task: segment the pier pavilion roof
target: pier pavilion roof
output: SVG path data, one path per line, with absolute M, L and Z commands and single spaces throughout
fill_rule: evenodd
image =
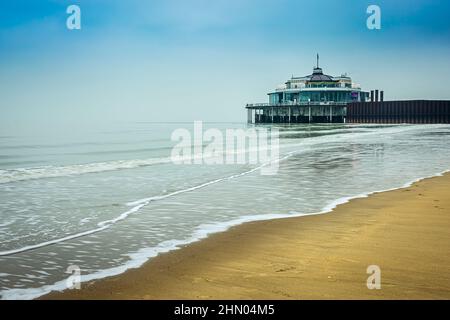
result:
M 323 72 L 321 68 L 318 67 L 313 69 L 313 74 L 309 76 L 307 76 L 307 81 L 312 82 L 333 82 L 335 81 L 332 76 L 327 75 L 323 74 Z

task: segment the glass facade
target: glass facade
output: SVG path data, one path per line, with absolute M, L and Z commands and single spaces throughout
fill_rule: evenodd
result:
M 269 100 L 270 104 L 277 104 L 287 102 L 336 102 L 343 103 L 341 102 L 361 101 L 365 101 L 367 94 L 366 92 L 354 91 L 334 91 L 330 90 L 324 91 L 310 91 L 305 90 L 298 92 L 283 92 L 271 93 L 269 96 Z
M 303 91 L 305 92 L 301 92 L 300 99 L 300 101 L 323 102 L 348 102 L 352 100 L 351 97 L 351 92 L 345 91 Z

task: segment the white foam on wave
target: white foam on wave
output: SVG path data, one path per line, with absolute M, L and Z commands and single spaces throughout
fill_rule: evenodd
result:
M 193 191 L 214 184 L 246 175 L 256 171 L 272 163 L 273 162 L 268 162 L 244 172 L 226 177 L 209 181 L 205 183 L 184 189 L 179 190 L 165 195 L 155 196 L 128 203 L 127 205 L 133 207 L 112 219 L 99 222 L 96 228 L 59 238 L 47 241 L 32 245 L 25 246 L 20 248 L 4 251 L 0 251 L 0 256 L 7 256 L 44 247 L 93 234 L 104 230 L 121 221 L 126 219 L 130 215 L 138 211 L 145 206 L 152 202 L 175 196 L 184 193 Z M 292 152 L 275 161 L 281 161 L 293 155 L 294 152 Z
M 399 187 L 396 187 L 364 193 L 354 196 L 342 197 L 331 202 L 325 206 L 319 212 L 307 213 L 292 212 L 285 214 L 267 214 L 243 216 L 229 221 L 212 223 L 201 224 L 192 234 L 189 238 L 182 240 L 170 240 L 162 242 L 154 247 L 140 249 L 136 252 L 129 254 L 130 260 L 126 263 L 122 265 L 81 276 L 81 282 L 86 282 L 107 277 L 115 276 L 121 274 L 130 269 L 138 268 L 150 259 L 160 254 L 179 249 L 183 246 L 199 241 L 206 238 L 212 234 L 226 231 L 232 227 L 245 223 L 251 222 L 278 219 L 325 214 L 332 212 L 337 206 L 348 202 L 355 199 L 368 197 L 373 194 L 401 189 L 409 187 L 413 184 L 422 180 L 442 175 L 449 172 L 450 170 L 444 170 L 444 171 L 428 176 L 415 179 L 408 182 Z M 37 288 L 18 288 L 5 290 L 0 292 L 0 298 L 5 300 L 34 299 L 54 291 L 62 291 L 67 289 L 66 278 L 51 285 L 47 285 Z
M 171 158 L 168 157 L 164 158 L 139 159 L 127 160 L 118 160 L 106 162 L 100 162 L 84 164 L 78 164 L 63 166 L 47 166 L 26 168 L 8 169 L 0 169 L 0 184 L 9 183 L 19 181 L 59 177 L 69 176 L 119 170 L 126 169 L 130 169 L 157 164 L 162 164 L 171 162 Z
M 263 168 L 267 166 L 284 160 L 290 157 L 294 154 L 300 151 L 292 151 L 280 158 L 269 161 L 261 165 L 244 172 L 236 174 L 230 176 L 209 181 L 205 183 L 184 189 L 175 191 L 171 193 L 164 195 L 150 197 L 131 202 L 127 203 L 128 206 L 133 206 L 141 204 L 145 204 L 146 205 L 153 201 L 159 200 L 174 196 L 180 194 L 193 191 L 220 182 L 233 179 L 250 174 Z
M 301 147 L 305 149 L 291 151 L 286 153 L 278 159 L 273 159 L 263 164 L 248 171 L 227 177 L 214 180 L 195 186 L 186 189 L 175 191 L 169 194 L 149 197 L 126 203 L 129 206 L 133 206 L 144 203 L 148 204 L 149 202 L 164 199 L 179 194 L 196 190 L 219 182 L 236 178 L 253 172 L 261 169 L 266 166 L 282 161 L 294 155 L 310 151 L 312 146 L 316 146 L 318 144 L 334 142 L 345 139 L 350 139 L 345 135 L 336 135 L 331 137 L 325 137 L 321 136 L 312 138 L 301 142 L 302 143 L 289 143 L 282 146 L 284 148 Z M 398 127 L 388 127 L 392 129 L 381 133 L 372 131 L 371 132 L 357 133 L 358 137 L 376 134 L 391 134 L 396 132 L 410 130 L 418 127 L 404 126 Z M 335 146 L 331 146 L 321 150 L 335 148 Z M 270 147 L 265 148 L 270 150 Z M 352 135 L 351 133 L 346 135 Z

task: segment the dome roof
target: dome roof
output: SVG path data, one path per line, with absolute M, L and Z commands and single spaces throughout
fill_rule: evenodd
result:
M 313 74 L 309 76 L 309 81 L 312 82 L 332 82 L 334 81 L 332 76 L 327 75 L 323 74 L 323 72 L 321 68 L 317 67 L 313 69 Z

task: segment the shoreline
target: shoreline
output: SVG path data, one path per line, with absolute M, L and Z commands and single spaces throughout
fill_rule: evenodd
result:
M 133 253 L 134 257 L 128 263 L 111 268 L 88 274 L 82 274 L 82 284 L 98 281 L 112 277 L 117 277 L 131 270 L 141 267 L 159 255 L 169 253 L 173 251 L 179 250 L 196 242 L 202 241 L 217 233 L 225 232 L 235 227 L 248 223 L 290 218 L 296 218 L 319 215 L 330 213 L 338 206 L 349 202 L 356 199 L 365 198 L 369 197 L 374 194 L 398 190 L 409 187 L 414 184 L 424 180 L 442 176 L 450 172 L 449 169 L 427 176 L 421 177 L 410 181 L 398 187 L 395 187 L 363 193 L 353 196 L 342 197 L 332 201 L 320 211 L 305 214 L 301 213 L 295 214 L 268 214 L 252 216 L 245 216 L 229 221 L 208 225 L 213 230 L 202 229 L 203 224 L 199 226 L 197 231 L 193 233 L 190 238 L 181 240 L 170 240 L 159 244 L 155 247 L 145 248 L 140 251 Z M 56 292 L 60 293 L 66 289 L 66 278 L 55 283 L 36 288 L 20 289 L 9 289 L 0 293 L 0 300 L 31 299 L 40 299 L 48 295 Z
M 269 258 L 271 252 L 265 253 L 258 241 L 266 242 L 268 237 L 277 242 L 281 235 L 285 241 L 287 249 L 283 250 L 283 244 L 275 250 L 281 261 L 272 261 L 273 265 L 280 264 L 291 255 L 300 255 L 297 263 L 291 263 L 274 271 L 277 278 L 286 272 L 289 282 L 307 283 L 311 289 L 323 286 L 319 278 L 316 284 L 303 278 L 302 272 L 298 278 L 292 274 L 298 268 L 297 264 L 301 262 L 302 258 L 318 259 L 292 249 L 289 245 L 290 238 L 299 236 L 279 231 L 290 230 L 292 225 L 296 225 L 300 228 L 306 228 L 312 239 L 301 238 L 301 243 L 315 249 L 324 245 L 319 242 L 314 244 L 314 238 L 323 233 L 319 230 L 330 223 L 341 224 L 339 233 L 334 237 L 350 237 L 348 227 L 352 228 L 352 221 L 348 221 L 348 211 L 367 211 L 371 206 L 370 202 L 376 202 L 377 198 L 392 197 L 408 192 L 412 195 L 424 186 L 429 189 L 431 185 L 450 185 L 450 174 L 446 173 L 442 176 L 421 179 L 411 185 L 391 191 L 373 193 L 368 196 L 360 196 L 332 209 L 333 215 L 317 214 L 244 223 L 230 228 L 226 231 L 212 234 L 205 239 L 182 246 L 180 249 L 161 254 L 148 261 L 138 268 L 130 269 L 119 275 L 83 283 L 81 290 L 67 290 L 63 292 L 53 292 L 39 299 L 215 299 L 241 298 L 256 299 L 280 299 L 289 298 L 294 299 L 307 298 L 369 298 L 373 297 L 384 298 L 450 298 L 450 281 L 447 274 L 450 267 L 448 259 L 438 267 L 446 270 L 443 275 L 446 280 L 439 286 L 443 291 L 439 293 L 427 294 L 418 292 L 402 295 L 397 292 L 394 296 L 386 294 L 386 290 L 368 290 L 366 286 L 366 268 L 370 263 L 360 270 L 359 276 L 361 281 L 357 291 L 349 297 L 348 287 L 341 294 L 328 295 L 320 290 L 300 293 L 292 290 L 283 294 L 279 292 L 265 293 L 258 288 L 265 285 L 264 277 L 269 277 L 273 281 L 270 270 L 264 270 L 261 281 L 241 290 L 227 290 L 234 285 L 239 287 L 240 280 L 249 278 L 259 267 L 253 263 L 246 265 L 241 260 L 245 251 L 248 257 L 257 256 L 262 260 Z M 201 271 L 211 272 L 207 266 L 222 269 L 227 265 L 235 263 L 241 261 L 239 268 L 232 268 L 237 278 L 230 282 L 230 275 L 216 272 L 209 276 L 213 281 L 209 280 Z M 442 247 L 450 250 L 448 234 L 444 233 Z M 339 280 L 335 275 L 327 275 L 325 282 L 329 284 Z M 245 247 L 238 251 L 229 247 L 233 244 L 240 245 L 245 242 Z M 392 205 L 382 201 L 376 205 L 381 208 Z M 383 215 L 384 209 L 380 212 L 370 212 L 370 216 Z M 279 283 L 286 287 L 286 279 L 280 278 Z M 416 194 L 412 202 L 416 202 L 420 195 Z M 441 251 L 443 257 L 449 251 L 445 249 Z M 450 215 L 449 207 L 445 207 L 445 212 Z M 223 287 L 217 285 L 224 282 L 228 284 Z M 243 240 L 236 244 L 236 237 Z M 343 221 L 335 219 L 338 214 Z M 446 201 L 441 197 L 435 201 Z M 271 284 L 278 287 L 278 281 Z M 283 256 L 282 251 L 289 253 Z M 435 244 L 429 248 L 437 248 Z M 375 228 L 380 227 L 374 222 Z M 426 250 L 418 256 L 423 256 Z M 446 222 L 450 225 L 448 218 Z M 184 266 L 180 265 L 181 260 Z M 377 239 L 367 239 L 373 241 Z

